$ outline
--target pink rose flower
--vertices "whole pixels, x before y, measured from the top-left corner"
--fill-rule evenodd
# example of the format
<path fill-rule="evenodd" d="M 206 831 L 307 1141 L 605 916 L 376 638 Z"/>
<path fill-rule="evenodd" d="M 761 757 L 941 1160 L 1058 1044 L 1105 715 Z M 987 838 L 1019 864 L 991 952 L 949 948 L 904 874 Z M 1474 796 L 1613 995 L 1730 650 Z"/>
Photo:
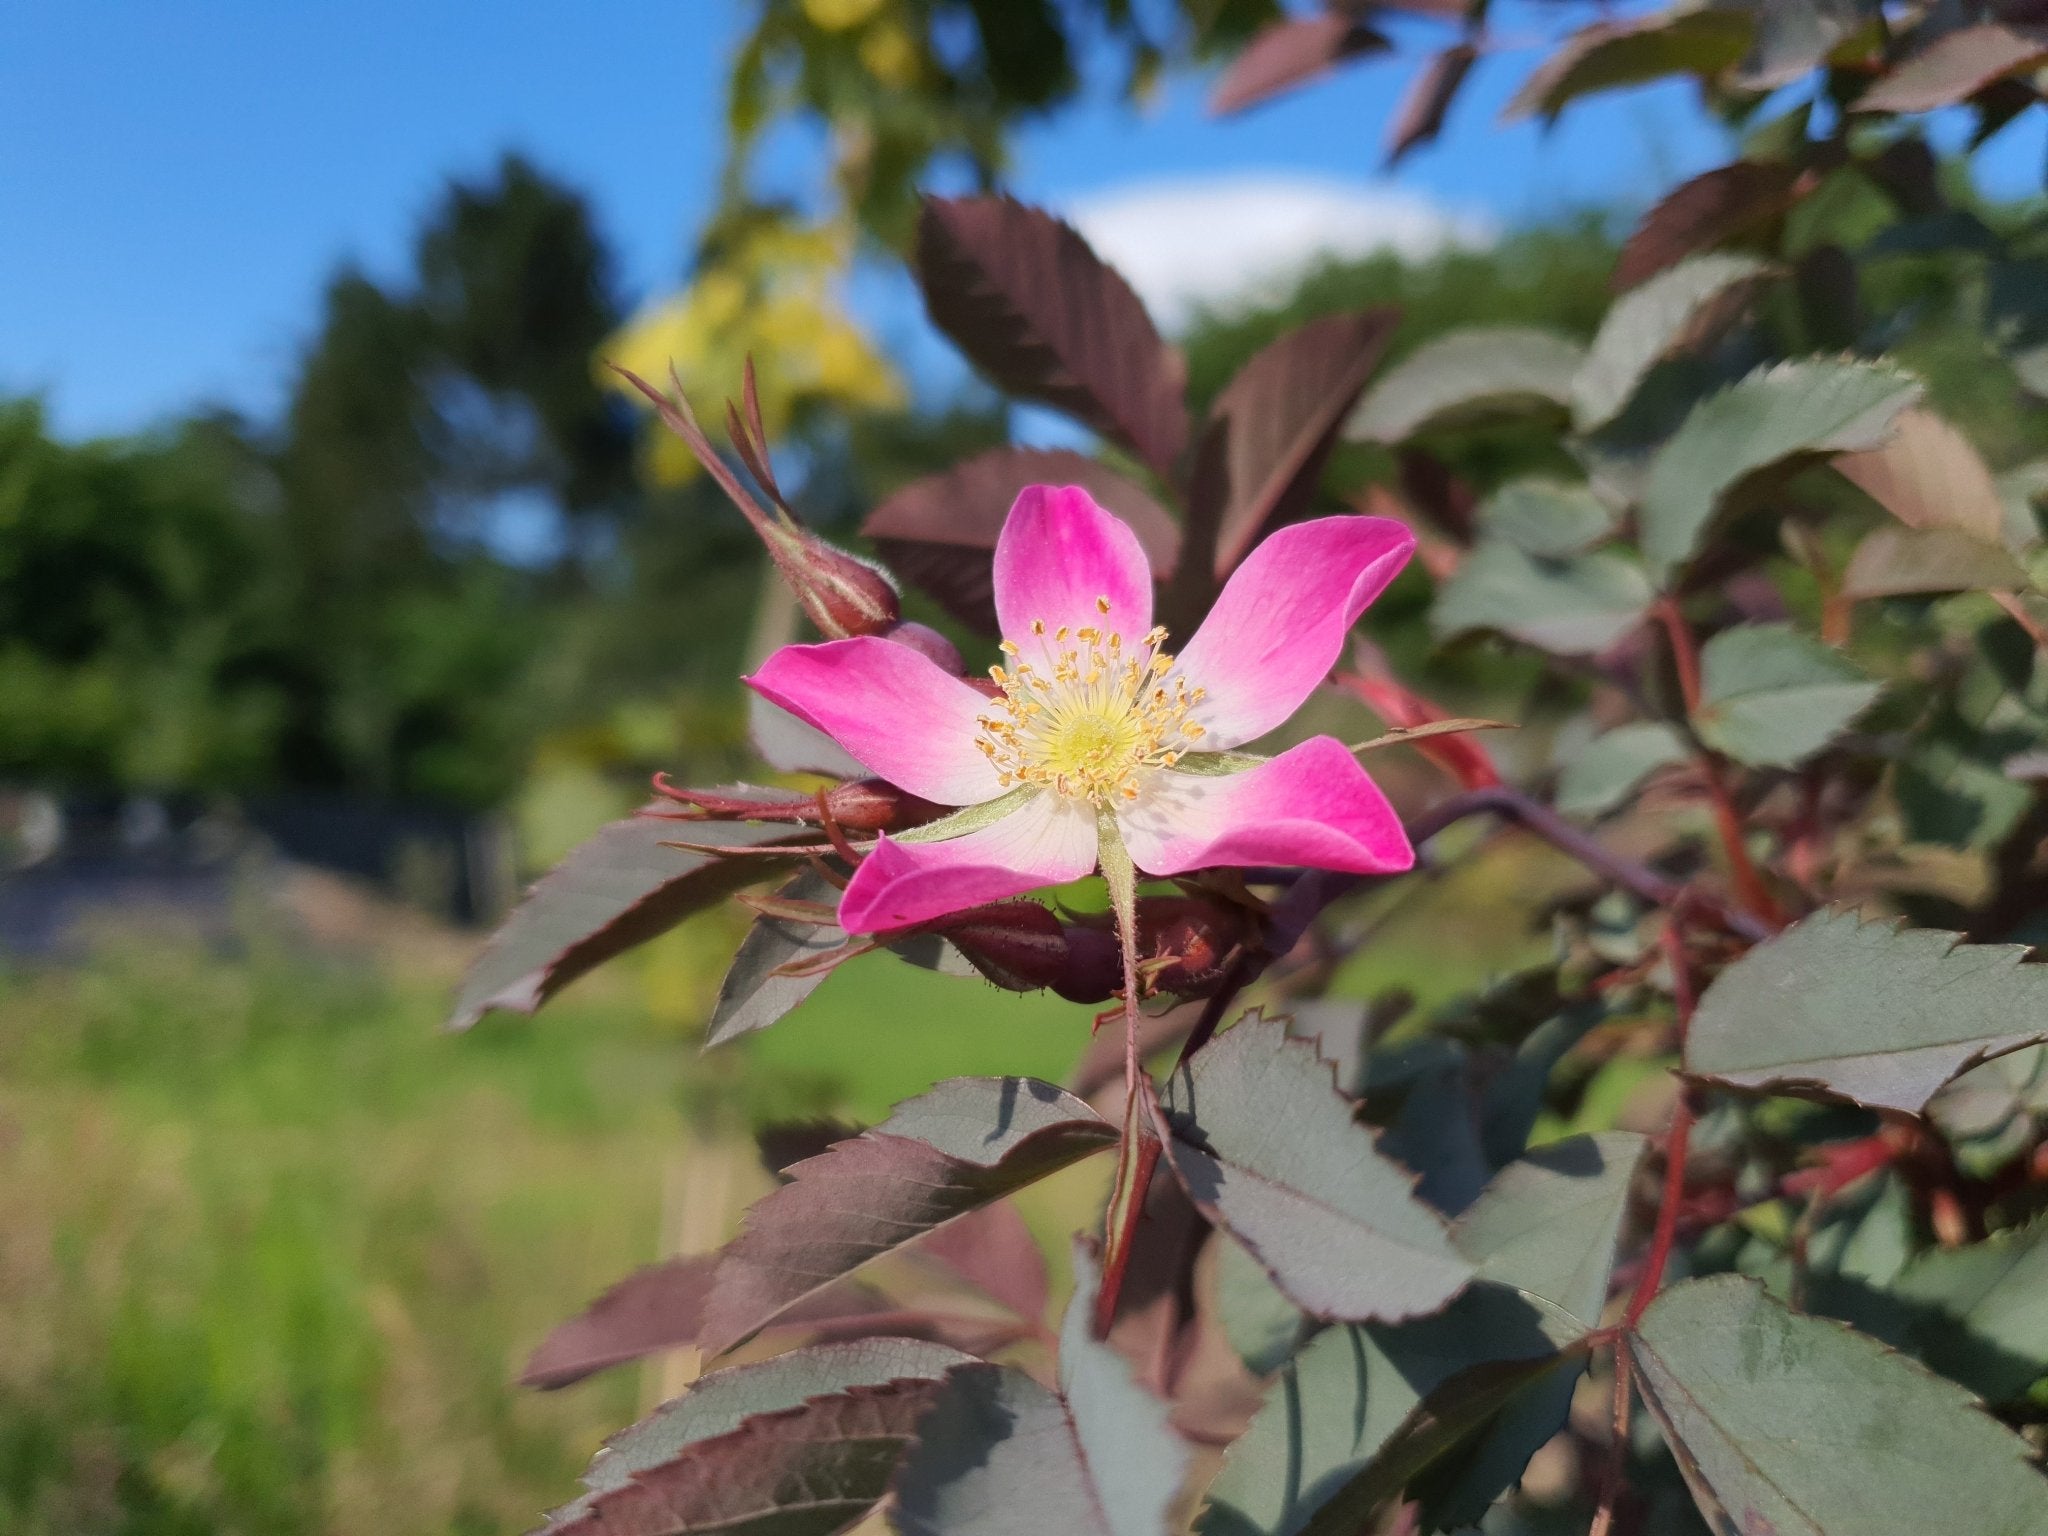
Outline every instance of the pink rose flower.
<path fill-rule="evenodd" d="M 1163 877 L 1213 866 L 1303 866 L 1358 873 L 1396 873 L 1413 865 L 1413 849 L 1392 807 L 1353 755 L 1333 737 L 1318 737 L 1250 767 L 1224 754 L 1283 723 L 1330 672 L 1356 619 L 1403 567 L 1415 544 L 1410 530 L 1392 519 L 1346 515 L 1286 526 L 1265 539 L 1230 577 L 1210 614 L 1176 656 L 1152 621 L 1152 574 L 1134 533 L 1078 487 L 1032 486 L 1017 498 L 994 551 L 993 583 L 1005 661 L 990 670 L 1001 693 L 994 698 L 909 647 L 871 636 L 780 648 L 748 681 L 760 694 L 826 733 L 875 776 L 938 805 L 985 808 L 973 829 L 939 841 L 883 837 L 856 871 L 840 905 L 840 925 L 854 934 L 890 930 L 1086 875 L 1097 867 L 1101 817 L 1110 816 L 1139 872 Z"/>

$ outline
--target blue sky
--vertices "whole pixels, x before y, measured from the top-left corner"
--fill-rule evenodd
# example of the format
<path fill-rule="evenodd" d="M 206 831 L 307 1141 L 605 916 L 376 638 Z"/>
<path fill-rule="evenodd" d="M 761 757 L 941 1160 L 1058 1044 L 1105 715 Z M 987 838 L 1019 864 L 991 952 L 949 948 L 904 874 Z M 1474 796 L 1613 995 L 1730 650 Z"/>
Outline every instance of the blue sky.
<path fill-rule="evenodd" d="M 66 435 L 133 430 L 209 398 L 263 414 L 277 407 L 327 274 L 348 258 L 383 276 L 401 273 L 412 230 L 447 176 L 482 172 L 504 148 L 518 148 L 589 194 L 635 296 L 671 284 L 714 191 L 725 59 L 745 25 L 745 0 L 542 0 L 493 8 L 431 0 L 182 0 L 172 7 L 98 0 L 8 0 L 0 22 L 0 391 L 41 391 Z M 1107 208 L 1146 190 L 1223 176 L 1240 188 L 1276 180 L 1369 200 L 1375 194 L 1382 131 L 1410 65 L 1374 62 L 1281 103 L 1223 123 L 1204 115 L 1205 81 L 1180 81 L 1142 115 L 1102 97 L 1024 133 L 1013 189 L 1054 206 Z M 1575 111 L 1551 132 L 1493 120 L 1534 54 L 1512 51 L 1482 65 L 1442 144 L 1412 157 L 1395 180 L 1409 196 L 1500 228 L 1582 206 L 1637 206 L 1726 153 L 1681 86 L 1615 94 Z M 2043 138 L 2038 126 L 2005 134 L 1983 164 L 1993 187 L 2018 193 L 2038 185 Z M 900 290 L 883 281 L 856 290 L 882 334 L 915 348 L 916 317 Z M 798 137 L 779 146 L 768 173 L 796 186 L 817 173 L 810 146 Z M 1535 40 L 1534 7 L 1496 10 L 1505 37 Z"/>

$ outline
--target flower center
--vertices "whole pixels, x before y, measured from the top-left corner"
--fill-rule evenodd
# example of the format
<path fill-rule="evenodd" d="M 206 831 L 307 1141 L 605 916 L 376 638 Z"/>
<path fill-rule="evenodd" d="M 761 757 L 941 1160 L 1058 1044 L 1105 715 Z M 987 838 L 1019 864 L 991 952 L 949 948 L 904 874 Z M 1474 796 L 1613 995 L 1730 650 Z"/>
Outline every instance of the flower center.
<path fill-rule="evenodd" d="M 999 771 L 1003 787 L 1032 783 L 1096 805 L 1137 798 L 1144 770 L 1172 767 L 1205 732 L 1186 716 L 1206 695 L 1177 677 L 1168 679 L 1174 659 L 1159 649 L 1167 634 L 1159 627 L 1128 645 L 1118 630 L 1095 627 L 1048 629 L 1044 621 L 1034 621 L 1026 647 L 1006 640 L 1001 645 L 1011 664 L 992 667 L 990 675 L 1002 691 L 987 715 L 980 716 L 978 746 Z M 1096 604 L 1106 623 L 1112 607 L 1105 597 Z"/>

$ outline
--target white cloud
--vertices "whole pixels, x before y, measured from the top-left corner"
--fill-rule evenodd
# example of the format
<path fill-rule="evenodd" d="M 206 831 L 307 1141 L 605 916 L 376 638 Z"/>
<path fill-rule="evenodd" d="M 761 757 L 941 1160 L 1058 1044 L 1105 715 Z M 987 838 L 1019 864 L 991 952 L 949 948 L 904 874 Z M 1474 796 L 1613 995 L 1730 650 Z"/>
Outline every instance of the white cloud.
<path fill-rule="evenodd" d="M 1306 269 L 1325 257 L 1356 257 L 1384 250 L 1421 258 L 1453 245 L 1485 245 L 1498 233 L 1490 219 L 1440 204 L 1425 195 L 1386 183 L 1350 182 L 1285 175 L 1237 175 L 1139 182 L 1079 199 L 1065 213 L 1100 254 L 1128 278 L 1165 329 L 1177 329 L 1203 305 L 1220 309 L 1277 297 Z"/>

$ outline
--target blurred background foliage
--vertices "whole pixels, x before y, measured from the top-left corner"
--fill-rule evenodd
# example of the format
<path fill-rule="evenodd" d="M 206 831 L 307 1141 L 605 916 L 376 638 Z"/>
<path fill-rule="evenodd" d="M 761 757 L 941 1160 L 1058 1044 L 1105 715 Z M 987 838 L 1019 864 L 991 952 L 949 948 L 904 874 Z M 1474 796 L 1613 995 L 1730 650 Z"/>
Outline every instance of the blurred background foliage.
<path fill-rule="evenodd" d="M 841 539 L 890 490 L 1011 437 L 1008 408 L 977 384 L 935 400 L 915 391 L 842 305 L 848 264 L 906 249 L 918 189 L 1000 184 L 1010 132 L 1089 93 L 1139 103 L 1160 74 L 1233 50 L 1279 11 L 1273 0 L 765 0 L 731 70 L 723 201 L 668 295 L 622 293 L 604 234 L 578 192 L 518 155 L 452 180 L 419 225 L 407 272 L 336 271 L 317 303 L 286 408 L 272 421 L 199 412 L 133 441 L 57 441 L 33 399 L 0 403 L 0 781 L 75 791 L 223 795 L 310 790 L 513 814 L 530 870 L 642 796 L 650 769 L 710 780 L 748 768 L 737 674 L 752 643 L 764 563 L 742 521 L 604 379 L 601 357 L 658 377 L 672 359 L 702 408 L 733 392 L 749 354 L 798 509 Z M 739 931 L 732 913 L 704 918 L 575 994 L 539 1024 L 502 1018 L 458 1041 L 432 1028 L 470 941 L 343 893 L 293 886 L 227 955 L 129 930 L 80 968 L 0 968 L 0 1533 L 477 1532 L 523 1528 L 650 1388 L 621 1373 L 548 1397 L 509 1385 L 535 1338 L 670 1239 L 684 1120 L 848 1113 L 868 1117 L 937 1076 L 980 1070 L 1064 1072 L 1086 1029 L 1072 1006 L 985 992 L 962 1030 L 955 984 L 878 956 L 834 980 L 802 1014 L 721 1066 L 689 1049 Z M 1389 302 L 1403 311 L 1389 362 L 1451 328 L 1485 322 L 1543 325 L 1584 339 L 1607 308 L 1618 225 L 1605 215 L 1512 232 L 1484 248 L 1326 263 L 1283 293 L 1197 316 L 1181 335 L 1200 402 L 1263 344 L 1305 317 Z M 1997 469 L 2048 454 L 2048 426 L 1986 344 L 1987 275 L 1966 249 L 1905 243 L 1865 266 L 1861 301 Z M 1502 903 L 1546 872 L 1478 865 L 1464 887 L 1415 900 L 1342 984 L 1357 995 L 1400 984 L 1434 999 L 1517 962 L 1530 940 Z M 1418 575 L 1392 595 L 1375 630 L 1418 685 L 1476 706 L 1527 685 L 1528 667 L 1477 645 L 1423 668 L 1425 589 Z M 1478 491 L 1551 463 L 1555 436 L 1499 427 L 1438 433 L 1428 449 Z M 1878 190 L 1848 181 L 1800 210 L 1799 250 L 1869 242 Z M 803 207 L 757 196 L 756 157 L 786 135 L 819 146 L 823 183 Z M 1385 451 L 1346 444 L 1328 479 L 1334 497 L 1399 477 Z M 1812 346 L 1790 302 L 1765 319 Z M 2017 228 L 2032 210 L 1976 208 L 1985 220 Z"/>

